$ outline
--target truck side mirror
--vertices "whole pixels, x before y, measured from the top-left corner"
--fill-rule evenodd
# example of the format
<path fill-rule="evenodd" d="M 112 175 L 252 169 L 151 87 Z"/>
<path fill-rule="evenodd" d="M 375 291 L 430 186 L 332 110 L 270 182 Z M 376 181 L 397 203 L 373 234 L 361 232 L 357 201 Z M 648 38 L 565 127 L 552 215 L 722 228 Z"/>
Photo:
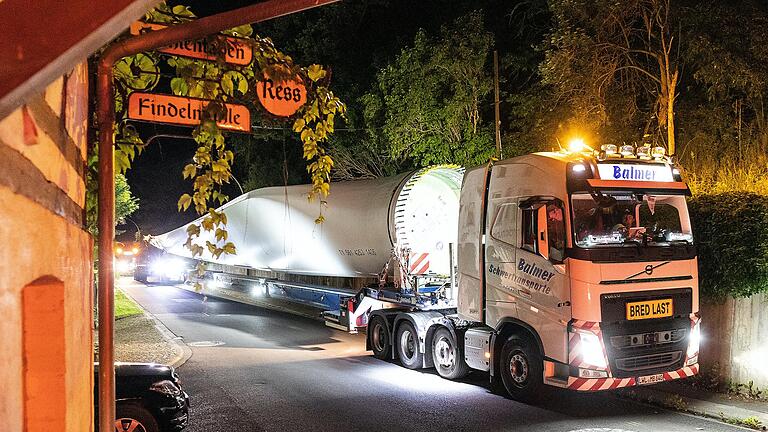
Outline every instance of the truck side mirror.
<path fill-rule="evenodd" d="M 537 229 L 538 233 L 537 238 L 537 249 L 539 254 L 546 259 L 549 259 L 549 250 L 547 234 L 547 206 L 542 204 L 537 210 Z"/>

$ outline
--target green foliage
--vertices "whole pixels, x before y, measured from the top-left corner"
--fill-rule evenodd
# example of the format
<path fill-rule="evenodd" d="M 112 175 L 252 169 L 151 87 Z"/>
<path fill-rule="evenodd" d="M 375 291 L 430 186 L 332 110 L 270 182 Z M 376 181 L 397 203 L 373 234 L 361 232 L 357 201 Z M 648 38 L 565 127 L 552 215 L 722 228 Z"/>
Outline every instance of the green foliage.
<path fill-rule="evenodd" d="M 115 176 L 115 215 L 117 224 L 123 224 L 126 222 L 126 218 L 139 209 L 139 199 L 133 196 L 126 178 L 121 173 Z"/>
<path fill-rule="evenodd" d="M 323 145 L 334 131 L 336 117 L 345 117 L 346 107 L 327 87 L 328 72 L 317 63 L 305 68 L 295 65 L 291 57 L 278 50 L 270 39 L 253 35 L 251 25 L 244 25 L 222 32 L 228 35 L 244 38 L 243 42 L 250 45 L 254 55 L 252 64 L 245 66 L 231 65 L 224 61 L 224 49 L 215 48 L 225 42 L 218 34 L 207 37 L 207 42 L 217 54 L 216 61 L 198 60 L 152 53 L 143 53 L 121 59 L 114 67 L 118 121 L 115 161 L 117 172 L 124 173 L 144 145 L 138 133 L 126 123 L 127 114 L 124 102 L 133 91 L 152 91 L 160 82 L 160 62 L 164 59 L 176 71 L 169 83 L 172 93 L 179 96 L 201 98 L 211 100 L 205 107 L 201 124 L 194 129 L 192 135 L 198 146 L 192 161 L 183 168 L 182 177 L 192 180 L 192 193 L 183 194 L 178 200 L 179 212 L 192 208 L 203 219 L 192 224 L 185 245 L 194 257 L 202 256 L 204 250 L 217 259 L 223 254 L 236 254 L 236 246 L 228 240 L 226 215 L 213 209 L 227 201 L 228 197 L 223 191 L 223 186 L 231 181 L 235 154 L 227 148 L 224 134 L 216 122 L 226 110 L 225 104 L 231 102 L 255 106 L 255 93 L 247 91 L 266 76 L 278 82 L 298 78 L 307 88 L 307 103 L 300 108 L 292 127 L 301 138 L 304 156 L 312 182 L 309 198 L 326 197 L 330 191 L 330 172 L 334 162 Z M 179 5 L 170 7 L 163 3 L 146 14 L 145 21 L 167 25 L 178 24 L 197 18 L 188 7 Z M 201 231 L 212 232 L 214 241 L 207 240 L 201 245 Z M 198 264 L 198 275 L 204 272 L 203 264 Z M 321 201 L 318 223 L 323 221 Z"/>
<path fill-rule="evenodd" d="M 750 416 L 745 418 L 741 420 L 741 424 L 750 428 L 759 430 L 763 429 L 763 426 L 759 418 L 758 418 L 754 416 Z"/>
<path fill-rule="evenodd" d="M 681 54 L 689 74 L 687 97 L 680 116 L 680 128 L 685 134 L 685 149 L 680 154 L 681 161 L 692 171 L 704 171 L 715 165 L 710 155 L 713 150 L 719 154 L 717 165 L 727 163 L 729 171 L 745 169 L 751 171 L 755 162 L 755 156 L 768 154 L 768 131 L 765 108 L 768 94 L 768 83 L 764 72 L 768 66 L 768 12 L 765 5 L 755 1 L 711 2 L 691 2 L 690 6 L 681 6 L 682 30 L 685 37 Z"/>
<path fill-rule="evenodd" d="M 712 300 L 720 300 L 729 295 L 735 297 L 744 297 L 760 292 L 768 292 L 768 196 L 745 192 L 729 192 L 718 194 L 697 196 L 689 201 L 689 210 L 699 259 L 699 280 L 702 298 Z"/>
<path fill-rule="evenodd" d="M 87 229 L 94 237 L 98 236 L 98 227 L 97 223 L 98 211 L 97 192 L 98 188 L 96 167 L 97 161 L 96 154 L 89 154 L 88 167 L 86 183 L 87 190 L 86 197 L 86 223 Z M 115 177 L 115 208 L 116 224 L 125 224 L 126 218 L 139 209 L 139 200 L 132 193 L 129 185 L 125 176 L 118 173 Z M 91 152 L 96 153 L 98 146 L 93 146 Z"/>
<path fill-rule="evenodd" d="M 484 106 L 488 106 L 493 82 L 490 72 L 490 55 L 493 45 L 493 36 L 485 30 L 481 13 L 472 13 L 441 29 L 439 36 L 431 37 L 423 30 L 417 34 L 412 47 L 404 48 L 394 62 L 380 71 L 377 77 L 377 88 L 362 97 L 366 122 L 373 131 L 381 130 L 381 136 L 391 157 L 397 160 L 412 160 L 414 165 L 421 166 L 444 163 L 476 165 L 487 161 L 494 153 L 492 123 L 483 118 Z"/>

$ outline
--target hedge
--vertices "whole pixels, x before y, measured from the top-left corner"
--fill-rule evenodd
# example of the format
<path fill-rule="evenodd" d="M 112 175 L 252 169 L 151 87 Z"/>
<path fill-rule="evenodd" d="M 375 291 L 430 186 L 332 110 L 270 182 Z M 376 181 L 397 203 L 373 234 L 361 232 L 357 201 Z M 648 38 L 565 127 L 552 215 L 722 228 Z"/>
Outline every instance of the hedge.
<path fill-rule="evenodd" d="M 699 263 L 699 277 L 702 300 L 719 301 L 727 296 L 744 297 L 760 292 L 768 292 L 768 196 L 745 192 L 730 192 L 726 193 L 696 196 L 688 201 L 690 215 Z"/>

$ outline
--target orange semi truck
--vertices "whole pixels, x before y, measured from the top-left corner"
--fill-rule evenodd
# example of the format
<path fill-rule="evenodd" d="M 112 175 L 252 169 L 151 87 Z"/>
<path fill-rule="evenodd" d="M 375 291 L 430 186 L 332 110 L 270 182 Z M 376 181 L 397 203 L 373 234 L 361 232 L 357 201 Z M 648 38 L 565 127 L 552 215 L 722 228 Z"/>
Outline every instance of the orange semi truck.
<path fill-rule="evenodd" d="M 333 184 L 322 231 L 311 222 L 317 208 L 303 204 L 306 187 L 270 188 L 253 191 L 224 206 L 239 254 L 219 263 L 260 270 L 262 276 L 250 279 L 247 272 L 213 274 L 213 284 L 255 284 L 275 295 L 335 303 L 339 309 L 325 312 L 329 325 L 351 331 L 366 328 L 366 345 L 378 359 L 398 359 L 403 366 L 413 369 L 434 367 L 443 378 L 458 379 L 472 369 L 490 372 L 491 379 L 499 379 L 512 397 L 523 400 L 535 397 L 544 384 L 585 392 L 648 384 L 691 376 L 698 373 L 699 323 L 697 262 L 686 201 L 689 190 L 663 148 L 604 145 L 599 152 L 586 148 L 526 155 L 467 170 L 441 167 L 395 178 Z M 378 276 L 378 282 L 357 290 L 280 280 L 291 274 L 302 274 L 304 282 L 315 276 L 358 277 Z M 185 227 L 157 238 L 157 244 L 174 253 L 184 254 Z M 265 279 L 263 271 L 271 271 L 274 277 Z"/>

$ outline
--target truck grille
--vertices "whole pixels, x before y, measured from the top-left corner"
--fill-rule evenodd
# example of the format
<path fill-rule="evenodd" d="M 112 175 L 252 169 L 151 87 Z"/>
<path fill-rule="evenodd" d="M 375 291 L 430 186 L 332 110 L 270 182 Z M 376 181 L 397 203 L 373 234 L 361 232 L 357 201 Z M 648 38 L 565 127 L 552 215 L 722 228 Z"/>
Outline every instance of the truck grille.
<path fill-rule="evenodd" d="M 616 365 L 618 369 L 631 372 L 654 368 L 661 368 L 673 365 L 681 359 L 682 351 L 676 351 L 672 352 L 669 352 L 653 354 L 641 356 L 624 358 L 616 360 Z"/>
<path fill-rule="evenodd" d="M 688 328 L 682 328 L 666 331 L 662 331 L 625 335 L 613 336 L 609 338 L 612 346 L 617 349 L 637 348 L 663 345 L 677 343 L 681 341 L 688 335 Z"/>

